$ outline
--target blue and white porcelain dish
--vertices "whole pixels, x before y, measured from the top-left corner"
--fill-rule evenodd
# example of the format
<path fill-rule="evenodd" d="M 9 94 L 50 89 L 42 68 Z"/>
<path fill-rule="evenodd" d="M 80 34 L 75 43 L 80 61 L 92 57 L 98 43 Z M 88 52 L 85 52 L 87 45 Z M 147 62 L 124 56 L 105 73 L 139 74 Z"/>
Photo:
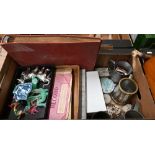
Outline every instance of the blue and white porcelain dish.
<path fill-rule="evenodd" d="M 25 83 L 23 84 L 19 84 L 15 87 L 13 92 L 14 96 L 14 98 L 16 101 L 23 100 L 27 100 L 28 94 L 31 92 L 32 88 L 32 83 Z"/>
<path fill-rule="evenodd" d="M 101 84 L 103 91 L 103 92 L 107 94 L 112 92 L 114 90 L 115 86 L 114 82 L 110 79 L 108 78 L 101 78 Z"/>

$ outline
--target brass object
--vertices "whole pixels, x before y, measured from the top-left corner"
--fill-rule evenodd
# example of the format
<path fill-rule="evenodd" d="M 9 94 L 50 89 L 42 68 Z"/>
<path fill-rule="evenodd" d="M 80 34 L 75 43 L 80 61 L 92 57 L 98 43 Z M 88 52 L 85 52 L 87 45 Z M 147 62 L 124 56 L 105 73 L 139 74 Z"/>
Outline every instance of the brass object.
<path fill-rule="evenodd" d="M 128 103 L 127 102 L 131 96 L 135 94 L 135 92 L 136 94 L 138 90 L 138 86 L 137 84 L 133 79 L 129 78 L 124 78 L 120 80 L 118 85 L 115 88 L 111 95 L 112 99 L 118 104 L 120 105 L 124 105 Z"/>

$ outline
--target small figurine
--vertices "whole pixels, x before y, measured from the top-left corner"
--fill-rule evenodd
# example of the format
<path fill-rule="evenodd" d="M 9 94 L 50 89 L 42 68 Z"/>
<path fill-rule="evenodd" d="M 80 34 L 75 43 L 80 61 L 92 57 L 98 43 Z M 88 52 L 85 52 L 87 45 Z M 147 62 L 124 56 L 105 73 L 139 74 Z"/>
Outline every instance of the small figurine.
<path fill-rule="evenodd" d="M 29 69 L 28 67 L 26 71 L 21 73 L 21 79 L 25 81 L 26 80 L 28 80 L 32 78 L 36 77 L 36 75 L 38 71 L 39 68 L 37 66 L 34 70 L 30 71 L 30 67 Z M 19 80 L 18 79 L 18 81 L 19 81 Z"/>
<path fill-rule="evenodd" d="M 28 108 L 28 113 L 32 114 L 33 115 L 38 112 L 40 111 L 37 110 L 37 106 L 35 101 L 31 101 L 31 105 L 29 109 Z"/>
<path fill-rule="evenodd" d="M 37 78 L 32 78 L 32 89 L 36 89 L 37 87 L 38 82 L 39 82 Z"/>
<path fill-rule="evenodd" d="M 25 107 L 25 111 L 27 111 L 34 114 L 36 111 L 37 113 L 36 107 L 46 107 L 46 103 L 44 103 L 46 100 L 48 93 L 48 89 L 44 89 L 41 88 L 33 90 L 32 91 L 30 95 L 27 100 L 27 106 Z M 36 104 L 33 104 L 34 103 Z"/>
<path fill-rule="evenodd" d="M 35 74 L 37 74 L 37 73 L 39 69 L 37 66 L 32 72 Z"/>
<path fill-rule="evenodd" d="M 47 75 L 48 72 L 51 70 L 47 69 L 44 71 L 44 68 L 42 68 L 42 71 L 37 74 L 37 77 L 38 79 L 45 83 L 44 86 L 46 86 L 49 85 L 51 79 L 50 77 L 51 74 Z M 44 71 L 44 72 L 43 71 Z"/>
<path fill-rule="evenodd" d="M 33 115 L 38 112 L 40 112 L 36 109 L 37 107 L 38 106 L 34 106 L 30 107 L 30 109 L 28 111 L 29 113 Z"/>
<path fill-rule="evenodd" d="M 38 72 L 38 75 L 42 75 L 44 73 L 45 67 L 41 67 L 43 68 Z"/>
<path fill-rule="evenodd" d="M 30 67 L 28 67 L 26 71 L 22 72 L 21 75 L 25 80 L 26 78 L 30 72 Z"/>
<path fill-rule="evenodd" d="M 13 109 L 14 113 L 17 117 L 17 119 L 21 119 L 21 117 L 26 113 L 21 110 L 17 110 L 17 109 L 20 104 L 19 102 L 13 102 L 10 106 L 11 109 Z"/>
<path fill-rule="evenodd" d="M 17 79 L 17 80 L 19 84 L 23 84 L 25 82 L 24 79 L 20 78 L 22 79 Z"/>

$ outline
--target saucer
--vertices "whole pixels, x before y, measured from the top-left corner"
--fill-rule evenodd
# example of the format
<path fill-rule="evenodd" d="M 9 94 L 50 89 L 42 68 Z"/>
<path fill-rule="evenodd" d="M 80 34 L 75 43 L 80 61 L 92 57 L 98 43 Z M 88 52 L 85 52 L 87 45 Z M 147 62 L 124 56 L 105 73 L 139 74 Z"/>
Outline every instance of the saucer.
<path fill-rule="evenodd" d="M 103 92 L 107 94 L 112 92 L 114 89 L 115 85 L 112 80 L 111 80 L 108 78 L 101 78 L 101 83 L 103 91 Z"/>

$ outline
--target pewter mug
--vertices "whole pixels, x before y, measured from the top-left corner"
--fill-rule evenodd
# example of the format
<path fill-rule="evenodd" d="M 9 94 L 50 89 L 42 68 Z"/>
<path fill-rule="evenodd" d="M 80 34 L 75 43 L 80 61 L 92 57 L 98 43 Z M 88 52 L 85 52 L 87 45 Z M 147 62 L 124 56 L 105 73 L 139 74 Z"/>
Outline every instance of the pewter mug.
<path fill-rule="evenodd" d="M 106 112 L 100 111 L 95 113 L 94 113 L 91 118 L 92 119 L 101 120 L 106 119 L 110 119 L 110 115 Z"/>
<path fill-rule="evenodd" d="M 140 120 L 144 119 L 143 115 L 140 113 L 134 110 L 129 110 L 131 111 L 126 112 L 124 116 L 124 119 L 135 120 Z"/>
<path fill-rule="evenodd" d="M 118 83 L 122 77 L 123 78 L 129 76 L 132 72 L 132 68 L 130 64 L 126 61 L 120 61 L 116 62 L 112 60 L 110 60 L 109 63 L 109 68 L 110 76 L 111 80 L 115 83 Z"/>
<path fill-rule="evenodd" d="M 111 95 L 112 98 L 116 103 L 120 105 L 124 105 L 128 103 L 127 102 L 131 96 L 135 94 L 138 90 L 138 86 L 136 82 L 133 79 L 129 78 L 124 78 L 120 80 L 118 85 L 115 88 Z"/>

